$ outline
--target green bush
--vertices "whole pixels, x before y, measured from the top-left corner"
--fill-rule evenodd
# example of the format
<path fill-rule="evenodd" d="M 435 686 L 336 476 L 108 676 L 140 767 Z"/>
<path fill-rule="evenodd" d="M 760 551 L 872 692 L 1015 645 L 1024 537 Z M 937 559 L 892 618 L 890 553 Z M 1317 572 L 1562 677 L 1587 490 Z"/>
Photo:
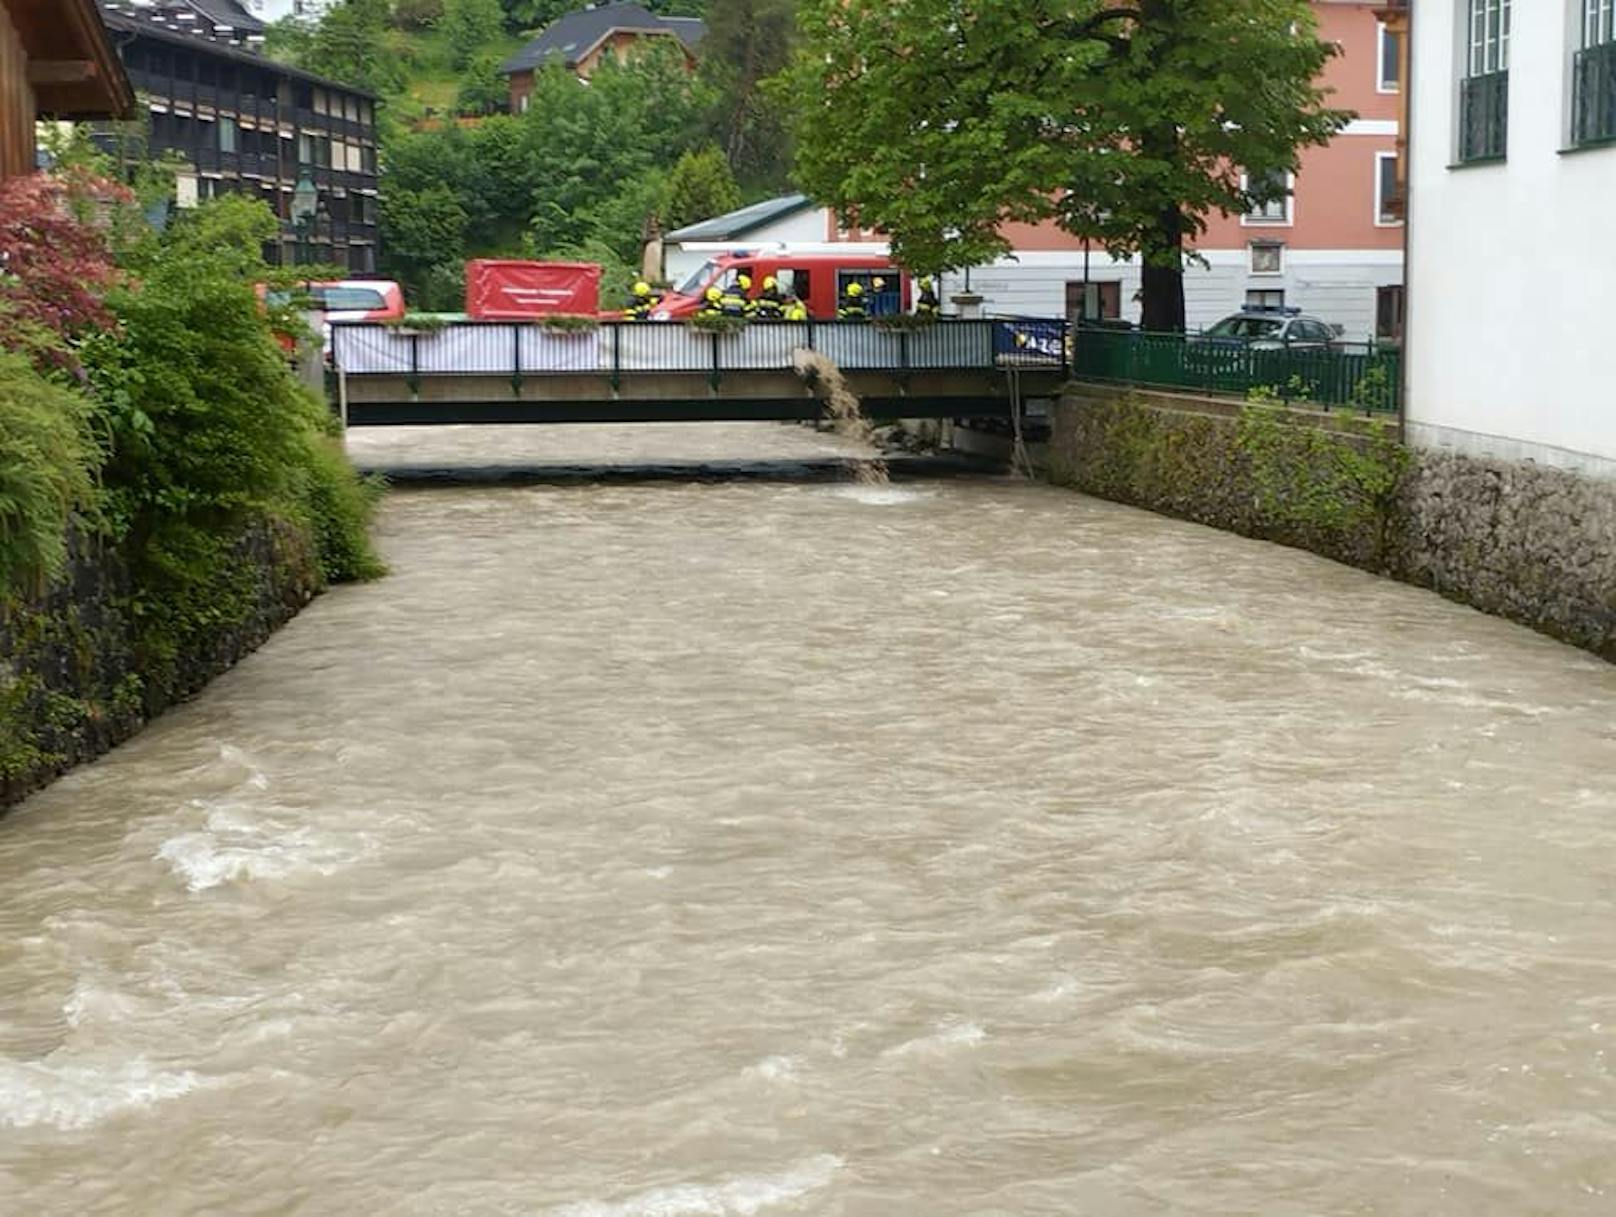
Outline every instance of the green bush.
<path fill-rule="evenodd" d="M 138 593 L 134 606 L 144 658 L 160 674 L 191 641 L 251 613 L 256 586 L 239 552 L 242 535 L 266 521 L 302 524 L 313 534 L 316 562 L 328 581 L 371 577 L 382 571 L 365 535 L 372 499 L 328 434 L 332 420 L 324 404 L 297 382 L 276 342 L 252 286 L 269 275 L 258 251 L 276 223 L 263 203 L 234 196 L 207 204 L 143 251 L 132 283 L 108 297 L 120 325 L 83 343 L 83 357 L 112 448 L 103 473 L 104 520 L 124 539 Z"/>
<path fill-rule="evenodd" d="M 75 513 L 92 505 L 94 497 L 93 473 L 101 458 L 93 435 L 90 403 L 80 394 L 40 374 L 22 355 L 0 351 L 0 588 L 13 589 L 36 586 L 60 571 L 65 560 L 67 531 Z"/>
<path fill-rule="evenodd" d="M 338 439 L 318 434 L 309 438 L 309 459 L 300 496 L 300 515 L 312 531 L 322 575 L 328 583 L 367 580 L 385 574 L 385 568 L 369 545 L 368 526 L 386 484 L 380 479 L 357 479 Z"/>

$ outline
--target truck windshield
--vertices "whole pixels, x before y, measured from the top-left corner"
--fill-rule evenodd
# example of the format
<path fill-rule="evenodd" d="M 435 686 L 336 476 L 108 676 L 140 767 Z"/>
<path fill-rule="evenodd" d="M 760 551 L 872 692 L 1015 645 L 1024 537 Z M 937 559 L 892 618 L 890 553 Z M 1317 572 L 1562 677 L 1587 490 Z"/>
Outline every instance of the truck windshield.
<path fill-rule="evenodd" d="M 677 292 L 682 295 L 694 295 L 701 291 L 716 272 L 716 263 L 708 261 L 692 274 L 677 287 Z"/>
<path fill-rule="evenodd" d="M 380 290 L 369 288 L 331 286 L 313 283 L 307 289 L 270 291 L 266 295 L 266 301 L 270 307 L 281 307 L 307 300 L 313 307 L 329 311 L 383 311 L 387 306 L 385 297 Z"/>

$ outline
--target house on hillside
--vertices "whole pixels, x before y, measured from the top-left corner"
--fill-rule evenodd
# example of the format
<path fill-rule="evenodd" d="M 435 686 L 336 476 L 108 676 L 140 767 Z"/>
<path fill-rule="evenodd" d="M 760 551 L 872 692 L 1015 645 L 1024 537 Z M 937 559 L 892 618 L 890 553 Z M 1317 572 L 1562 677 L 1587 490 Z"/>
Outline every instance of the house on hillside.
<path fill-rule="evenodd" d="M 681 50 L 688 68 L 694 70 L 697 49 L 707 30 L 700 18 L 660 17 L 637 3 L 620 2 L 590 6 L 559 18 L 501 66 L 500 73 L 508 78 L 511 113 L 525 112 L 533 87 L 535 72 L 556 63 L 586 80 L 609 54 L 622 61 L 636 48 L 656 41 L 670 41 Z"/>
<path fill-rule="evenodd" d="M 126 118 L 134 111 L 134 96 L 94 0 L 0 0 L 0 178 L 25 174 L 36 169 L 36 120 L 43 117 L 69 120 Z"/>
<path fill-rule="evenodd" d="M 110 153 L 156 159 L 173 153 L 184 163 L 176 189 L 180 207 L 229 193 L 261 198 L 282 222 L 279 237 L 264 249 L 270 262 L 338 264 L 360 274 L 376 270 L 379 220 L 375 97 L 365 91 L 267 59 L 252 49 L 262 40 L 261 25 L 234 0 L 167 0 L 155 6 L 137 6 L 129 0 L 101 0 L 104 17 L 138 98 L 145 134 L 134 142 L 121 132 L 106 131 L 98 140 Z"/>
<path fill-rule="evenodd" d="M 1616 193 L 1616 6 L 1609 0 L 1577 0 L 1572 4 L 1511 5 L 1510 0 L 1421 0 L 1412 19 L 1412 92 L 1409 119 L 1410 305 L 1405 417 L 1410 440 L 1474 455 L 1531 461 L 1616 478 L 1616 415 L 1610 359 L 1601 337 L 1609 328 L 1616 256 L 1609 233 Z"/>

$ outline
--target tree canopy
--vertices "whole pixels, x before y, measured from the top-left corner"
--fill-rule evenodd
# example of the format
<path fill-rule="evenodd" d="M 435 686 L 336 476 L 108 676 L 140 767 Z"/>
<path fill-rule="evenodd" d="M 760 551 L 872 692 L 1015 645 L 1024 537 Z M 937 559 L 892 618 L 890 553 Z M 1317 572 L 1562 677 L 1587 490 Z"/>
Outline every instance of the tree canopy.
<path fill-rule="evenodd" d="M 1233 215 L 1267 200 L 1277 174 L 1298 169 L 1299 149 L 1326 142 L 1351 115 L 1329 107 L 1316 78 L 1335 50 L 1320 40 L 1305 0 L 975 0 L 802 0 L 802 43 L 788 82 L 794 97 L 817 99 L 794 109 L 800 185 L 820 199 L 891 235 L 896 256 L 918 270 L 981 264 L 1008 251 L 1003 222 L 1050 220 L 1120 257 L 1138 254 L 1143 262 L 1145 328 L 1179 330 L 1184 327 L 1183 266 L 1188 247 L 1214 211 Z"/>

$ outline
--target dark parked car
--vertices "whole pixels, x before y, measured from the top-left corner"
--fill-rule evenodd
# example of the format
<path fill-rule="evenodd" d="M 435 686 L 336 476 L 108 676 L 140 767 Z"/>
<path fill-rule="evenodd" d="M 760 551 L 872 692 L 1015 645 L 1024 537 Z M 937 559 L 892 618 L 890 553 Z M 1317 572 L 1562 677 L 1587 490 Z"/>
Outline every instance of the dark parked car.
<path fill-rule="evenodd" d="M 1237 345 L 1259 350 L 1276 349 L 1303 349 L 1326 350 L 1333 349 L 1336 343 L 1336 331 L 1328 324 L 1317 318 L 1306 315 L 1295 309 L 1268 309 L 1248 308 L 1224 318 L 1206 330 L 1194 340 L 1223 345 Z"/>

